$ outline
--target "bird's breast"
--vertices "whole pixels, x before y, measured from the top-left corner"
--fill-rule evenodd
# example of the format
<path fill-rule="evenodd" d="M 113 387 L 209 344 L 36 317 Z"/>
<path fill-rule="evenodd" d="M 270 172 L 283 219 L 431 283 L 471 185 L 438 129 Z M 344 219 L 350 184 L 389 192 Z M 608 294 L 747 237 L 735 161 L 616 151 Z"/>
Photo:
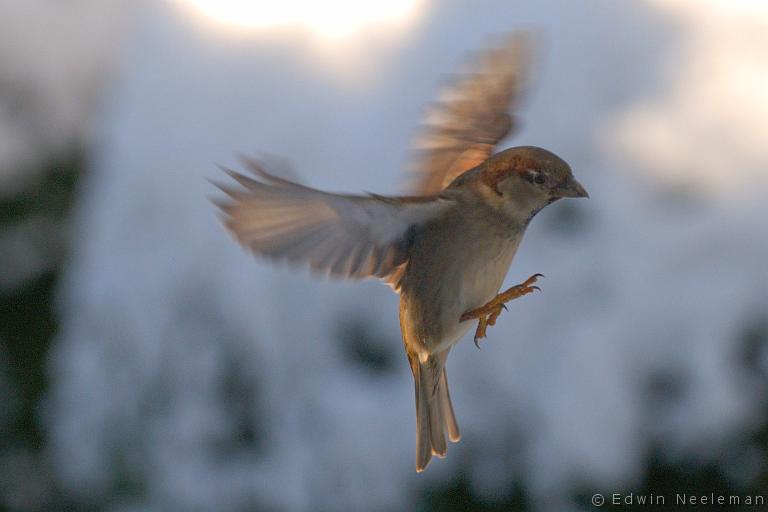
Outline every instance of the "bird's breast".
<path fill-rule="evenodd" d="M 477 244 L 468 254 L 466 258 L 458 259 L 456 267 L 456 306 L 461 312 L 459 316 L 468 310 L 481 306 L 493 298 L 498 292 L 504 280 L 520 241 L 514 241 L 499 239 L 489 239 Z"/>
<path fill-rule="evenodd" d="M 467 311 L 483 305 L 496 295 L 503 282 L 522 236 L 503 237 L 481 230 L 472 233 L 471 228 L 448 233 L 432 233 L 430 238 L 419 240 L 411 255 L 401 290 L 401 324 L 406 344 L 412 344 L 420 352 L 439 352 L 455 344 L 474 323 L 470 321 L 459 322 L 461 315 Z"/>

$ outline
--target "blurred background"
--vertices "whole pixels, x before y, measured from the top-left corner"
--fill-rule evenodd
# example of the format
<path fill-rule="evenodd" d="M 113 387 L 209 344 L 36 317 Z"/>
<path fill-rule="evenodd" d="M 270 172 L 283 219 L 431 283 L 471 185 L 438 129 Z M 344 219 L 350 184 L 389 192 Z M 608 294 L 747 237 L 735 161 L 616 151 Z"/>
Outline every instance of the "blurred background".
<path fill-rule="evenodd" d="M 768 4 L 759 0 L 542 0 L 399 0 L 390 2 L 185 0 L 0 0 L 0 511 L 589 510 L 592 493 L 768 494 L 768 201 Z M 396 295 L 377 282 L 347 283 L 313 279 L 308 272 L 257 262 L 228 238 L 207 198 L 215 193 L 206 178 L 220 178 L 216 163 L 236 167 L 235 152 L 283 156 L 307 184 L 334 191 L 397 193 L 423 107 L 489 36 L 523 27 L 535 29 L 541 45 L 522 119 L 523 130 L 501 145 L 541 145 L 563 156 L 593 197 L 588 201 L 561 201 L 536 217 L 508 277 L 509 286 L 536 272 L 544 272 L 543 292 L 515 302 L 478 351 L 468 339 L 455 348 L 449 361 L 453 398 L 464 439 L 422 474 L 415 474 L 413 384 L 400 341 Z"/>

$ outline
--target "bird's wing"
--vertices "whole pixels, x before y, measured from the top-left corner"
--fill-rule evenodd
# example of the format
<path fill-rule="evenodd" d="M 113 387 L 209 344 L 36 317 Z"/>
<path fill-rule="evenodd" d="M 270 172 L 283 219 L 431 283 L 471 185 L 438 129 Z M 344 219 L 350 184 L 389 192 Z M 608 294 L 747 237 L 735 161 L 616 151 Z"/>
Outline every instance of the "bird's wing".
<path fill-rule="evenodd" d="M 278 260 L 307 264 L 315 271 L 324 272 L 336 277 L 355 278 L 375 277 L 386 278 L 401 268 L 407 259 L 409 246 L 417 229 L 451 207 L 452 200 L 441 197 L 417 197 L 407 198 L 345 195 L 323 192 L 268 174 L 256 161 L 244 159 L 258 180 L 224 169 L 242 188 L 216 184 L 230 197 L 215 201 L 224 214 L 223 222 L 239 242 L 255 254 Z"/>
<path fill-rule="evenodd" d="M 428 107 L 420 134 L 415 141 L 415 158 L 411 168 L 415 193 L 421 195 L 437 194 L 452 182 L 457 176 L 481 163 L 490 156 L 495 146 L 515 128 L 515 122 L 508 112 L 515 106 L 525 86 L 530 53 L 530 35 L 520 32 L 508 36 L 502 45 L 484 51 L 474 60 L 470 73 L 456 78 L 443 93 L 437 103 Z"/>

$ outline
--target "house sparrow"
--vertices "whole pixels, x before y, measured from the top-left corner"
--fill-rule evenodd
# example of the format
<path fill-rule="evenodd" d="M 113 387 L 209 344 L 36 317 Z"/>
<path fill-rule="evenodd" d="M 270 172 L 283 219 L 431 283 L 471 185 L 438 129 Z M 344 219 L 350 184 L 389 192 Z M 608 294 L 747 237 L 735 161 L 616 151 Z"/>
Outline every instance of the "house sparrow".
<path fill-rule="evenodd" d="M 259 256 L 309 265 L 313 270 L 351 279 L 375 277 L 385 280 L 400 296 L 400 323 L 405 348 L 415 381 L 416 415 L 416 471 L 423 471 L 433 455 L 446 456 L 446 432 L 453 443 L 461 437 L 449 394 L 445 364 L 449 351 L 476 321 L 475 343 L 486 335 L 487 326 L 494 325 L 506 301 L 537 290 L 538 274 L 497 295 L 530 220 L 544 207 L 563 197 L 589 197 L 584 188 L 575 180 L 567 163 L 547 150 L 531 146 L 514 147 L 491 155 L 496 144 L 511 132 L 513 121 L 507 112 L 520 95 L 527 46 L 525 35 L 515 34 L 501 46 L 484 52 L 475 71 L 456 81 L 443 101 L 430 108 L 416 165 L 418 182 L 412 196 L 349 195 L 323 192 L 268 173 L 258 161 L 243 158 L 256 179 L 225 169 L 242 187 L 218 186 L 230 197 L 216 202 L 224 214 L 224 223 L 238 241 Z"/>

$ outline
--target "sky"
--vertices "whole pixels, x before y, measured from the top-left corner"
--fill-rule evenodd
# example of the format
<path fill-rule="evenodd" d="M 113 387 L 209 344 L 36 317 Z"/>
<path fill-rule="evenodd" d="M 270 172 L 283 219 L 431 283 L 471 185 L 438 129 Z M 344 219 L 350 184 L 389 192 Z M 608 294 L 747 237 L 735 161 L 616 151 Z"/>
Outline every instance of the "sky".
<path fill-rule="evenodd" d="M 99 104 L 99 95 L 116 63 L 115 56 L 125 35 L 126 15 L 125 2 L 118 0 L 95 1 L 79 0 L 63 4 L 45 1 L 20 2 L 15 0 L 0 0 L 2 16 L 0 36 L 0 67 L 3 71 L 0 100 L 0 194 L 5 195 L 22 190 L 35 180 L 34 170 L 47 160 L 72 150 L 72 146 L 92 135 L 94 116 Z"/>
<path fill-rule="evenodd" d="M 567 510 L 571 489 L 586 482 L 597 487 L 632 485 L 652 444 L 662 445 L 666 457 L 716 458 L 725 440 L 757 422 L 754 406 L 766 397 L 735 365 L 740 329 L 765 313 L 768 297 L 766 207 L 757 192 L 765 187 L 767 157 L 760 130 L 768 120 L 765 96 L 768 9 L 758 2 L 584 1 L 505 2 L 500 0 L 396 3 L 397 14 L 365 13 L 336 25 L 307 8 L 305 20 L 276 13 L 273 26 L 249 25 L 246 11 L 235 25 L 189 1 L 147 1 L 131 12 L 124 4 L 80 1 L 61 24 L 60 44 L 35 39 L 27 57 L 0 52 L 2 68 L 54 107 L 51 124 L 30 121 L 33 135 L 6 137 L 0 159 L 20 165 L 35 158 L 32 140 L 58 152 L 73 138 L 86 137 L 94 149 L 75 220 L 73 254 L 58 298 L 64 326 L 49 361 L 53 387 L 44 412 L 51 436 L 54 468 L 67 491 L 80 497 L 106 495 L 121 478 L 142 482 L 143 495 L 115 502 L 114 509 L 238 509 L 254 504 L 287 510 L 399 508 L 424 486 L 463 472 L 479 494 L 492 497 L 504 491 L 507 474 L 516 474 L 541 510 Z M 254 260 L 227 237 L 206 197 L 214 193 L 206 178 L 220 178 L 216 163 L 236 167 L 236 151 L 284 157 L 305 183 L 333 191 L 394 193 L 401 189 L 408 150 L 425 105 L 436 97 L 442 82 L 494 33 L 530 26 L 541 42 L 528 99 L 520 113 L 524 129 L 504 145 L 536 144 L 563 155 L 592 196 L 588 202 L 552 205 L 534 220 L 506 281 L 511 285 L 538 271 L 546 274 L 542 294 L 519 300 L 500 319 L 480 352 L 467 339 L 454 349 L 448 364 L 456 412 L 465 438 L 423 475 L 413 473 L 414 426 L 411 379 L 399 340 L 396 295 L 377 282 L 343 283 L 315 279 L 307 273 Z M 348 323 L 360 321 L 367 336 L 395 362 L 389 371 L 375 375 L 348 360 L 339 342 Z M 679 391 L 663 401 L 648 395 L 656 381 L 679 382 Z M 52 16 L 8 4 L 20 22 Z M 110 22 L 96 23 L 93 8 L 110 12 Z M 0 130 L 17 128 L 3 112 Z M 242 446 L 242 425 L 255 432 Z M 3 173 L 2 188 L 20 182 Z"/>

